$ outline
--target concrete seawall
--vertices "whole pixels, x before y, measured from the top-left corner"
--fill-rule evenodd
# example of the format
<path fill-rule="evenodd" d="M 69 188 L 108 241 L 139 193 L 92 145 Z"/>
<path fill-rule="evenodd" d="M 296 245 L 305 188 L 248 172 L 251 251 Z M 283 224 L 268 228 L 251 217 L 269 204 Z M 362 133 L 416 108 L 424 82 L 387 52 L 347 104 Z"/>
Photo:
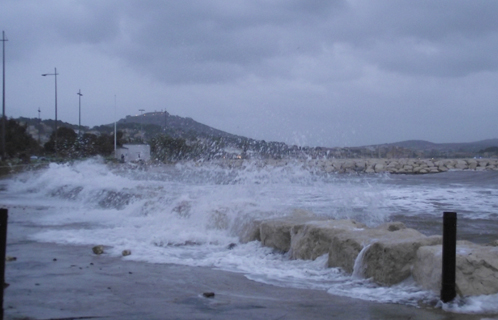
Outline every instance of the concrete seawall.
<path fill-rule="evenodd" d="M 416 230 L 408 228 L 401 222 L 393 222 L 370 228 L 353 220 L 328 220 L 307 214 L 301 215 L 256 221 L 248 225 L 240 239 L 243 242 L 258 240 L 265 246 L 284 252 L 289 252 L 291 259 L 313 260 L 322 255 L 328 254 L 328 267 L 336 267 L 351 275 L 370 279 L 379 285 L 386 286 L 394 285 L 412 277 L 419 286 L 438 294 L 441 287 L 441 263 L 442 240 L 441 236 L 425 236 Z M 498 250 L 497 241 L 485 246 L 461 240 L 457 245 L 457 277 L 456 281 L 457 293 L 461 296 L 489 295 L 498 293 Z"/>

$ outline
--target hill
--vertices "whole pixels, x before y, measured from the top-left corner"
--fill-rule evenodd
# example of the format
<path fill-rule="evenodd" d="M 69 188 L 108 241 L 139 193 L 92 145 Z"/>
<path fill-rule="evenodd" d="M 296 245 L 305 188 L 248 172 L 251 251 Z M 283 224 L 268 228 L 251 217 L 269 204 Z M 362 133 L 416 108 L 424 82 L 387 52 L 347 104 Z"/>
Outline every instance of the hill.
<path fill-rule="evenodd" d="M 381 145 L 377 145 L 376 147 L 387 146 L 405 148 L 417 152 L 421 152 L 431 157 L 466 157 L 479 155 L 485 152 L 486 149 L 498 146 L 498 139 L 487 139 L 479 141 L 466 143 L 437 143 L 421 140 L 411 140 Z"/>
<path fill-rule="evenodd" d="M 126 116 L 126 118 L 118 121 L 118 126 L 134 123 L 137 124 L 144 124 L 155 125 L 161 127 L 163 132 L 173 137 L 192 137 L 196 136 L 209 137 L 216 137 L 244 139 L 249 139 L 244 137 L 235 135 L 219 130 L 198 122 L 188 117 L 184 118 L 179 116 L 170 115 L 166 110 L 161 112 L 150 112 L 135 116 Z"/>
<path fill-rule="evenodd" d="M 343 158 L 465 158 L 478 156 L 491 157 L 498 157 L 498 139 L 491 139 L 467 143 L 437 143 L 421 140 L 410 140 L 393 143 L 356 147 L 339 148 L 335 147 L 320 147 L 290 146 L 280 142 L 267 142 L 263 140 L 256 140 L 228 133 L 211 127 L 188 118 L 172 115 L 165 111 L 144 113 L 136 116 L 127 116 L 117 122 L 117 128 L 122 136 L 122 143 L 150 143 L 153 149 L 168 149 L 169 154 L 177 152 L 177 159 L 194 158 L 198 159 L 227 158 Z M 42 144 L 47 141 L 54 127 L 54 121 L 24 118 L 19 118 L 18 121 L 27 126 L 27 131 Z M 114 123 L 92 127 L 82 127 L 83 133 L 114 135 Z M 77 131 L 79 126 L 58 121 L 58 127 L 66 127 Z"/>

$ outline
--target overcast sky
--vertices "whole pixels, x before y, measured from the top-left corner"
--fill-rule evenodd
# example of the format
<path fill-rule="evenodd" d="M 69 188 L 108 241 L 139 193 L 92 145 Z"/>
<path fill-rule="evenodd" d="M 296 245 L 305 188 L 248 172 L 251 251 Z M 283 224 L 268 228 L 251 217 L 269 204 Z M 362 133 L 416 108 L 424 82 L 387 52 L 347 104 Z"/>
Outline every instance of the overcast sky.
<path fill-rule="evenodd" d="M 54 119 L 54 77 L 40 74 L 58 72 L 58 119 L 78 124 L 78 89 L 82 92 L 82 124 L 89 126 L 111 123 L 128 115 L 165 110 L 171 114 L 187 117 L 224 131 L 257 139 L 313 146 L 358 146 L 419 139 L 435 142 L 468 142 L 498 137 L 498 1 L 422 0 L 328 0 L 163 0 L 0 0 L 0 30 L 6 31 L 6 113 L 9 117 L 37 117 L 40 107 L 42 119 Z"/>

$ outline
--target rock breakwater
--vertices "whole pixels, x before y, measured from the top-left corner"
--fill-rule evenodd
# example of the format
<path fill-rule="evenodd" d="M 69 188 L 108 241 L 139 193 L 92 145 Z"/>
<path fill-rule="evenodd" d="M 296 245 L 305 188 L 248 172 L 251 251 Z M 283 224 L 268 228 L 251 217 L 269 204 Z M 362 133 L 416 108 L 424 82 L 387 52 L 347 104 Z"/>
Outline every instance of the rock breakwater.
<path fill-rule="evenodd" d="M 241 241 L 261 241 L 262 245 L 284 252 L 288 252 L 291 259 L 313 260 L 322 255 L 328 254 L 328 267 L 336 267 L 351 275 L 367 278 L 382 286 L 392 286 L 412 277 L 419 286 L 439 294 L 441 285 L 441 247 L 442 240 L 441 236 L 426 236 L 416 230 L 408 228 L 401 222 L 391 222 L 372 228 L 352 220 L 332 220 L 308 215 L 302 215 L 262 220 L 248 224 Z M 478 245 L 467 241 L 459 241 L 457 245 L 457 274 L 456 285 L 460 296 L 498 294 L 498 248 L 493 243 L 487 246 Z"/>
<path fill-rule="evenodd" d="M 282 167 L 291 164 L 297 164 L 309 169 L 321 171 L 327 173 L 381 173 L 404 174 L 423 174 L 438 173 L 453 170 L 494 171 L 498 171 L 498 159 L 412 159 L 407 158 L 399 159 L 380 159 L 371 158 L 367 159 L 323 159 L 301 160 L 274 159 L 258 160 L 257 165 L 263 167 L 267 166 Z M 244 166 L 246 160 L 225 160 L 222 165 L 235 168 Z"/>

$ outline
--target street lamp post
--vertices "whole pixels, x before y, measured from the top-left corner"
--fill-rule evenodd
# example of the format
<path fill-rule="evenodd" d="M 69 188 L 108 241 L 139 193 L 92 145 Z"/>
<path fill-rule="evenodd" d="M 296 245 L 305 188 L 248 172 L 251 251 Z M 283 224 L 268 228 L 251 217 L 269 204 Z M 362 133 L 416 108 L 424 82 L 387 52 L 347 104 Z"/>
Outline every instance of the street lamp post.
<path fill-rule="evenodd" d="M 41 111 L 39 107 L 38 110 L 38 118 L 39 116 L 38 121 L 38 144 L 42 143 L 41 142 Z"/>
<path fill-rule="evenodd" d="M 5 37 L 5 33 L 6 32 L 2 31 L 2 38 L 0 41 L 2 41 L 3 45 L 2 44 L 3 52 L 3 57 L 2 61 L 3 61 L 2 92 L 2 144 L 2 148 L 1 153 L 2 160 L 5 160 L 6 144 L 6 125 L 5 104 L 5 42 L 8 41 Z"/>
<path fill-rule="evenodd" d="M 142 144 L 144 139 L 143 124 L 143 119 L 140 119 L 141 128 Z M 143 112 L 146 110 L 142 109 L 139 109 L 140 113 L 141 111 L 141 116 L 143 116 Z"/>
<path fill-rule="evenodd" d="M 78 133 L 80 138 L 81 138 L 81 99 L 82 93 L 81 95 L 81 91 L 80 89 L 78 93 L 77 93 L 79 97 L 79 129 Z"/>
<path fill-rule="evenodd" d="M 55 151 L 57 154 L 57 76 L 58 74 L 56 68 L 54 68 L 54 72 L 53 74 L 42 74 L 42 76 L 51 76 L 53 75 L 55 78 L 55 118 L 54 131 L 55 135 L 54 146 Z"/>

